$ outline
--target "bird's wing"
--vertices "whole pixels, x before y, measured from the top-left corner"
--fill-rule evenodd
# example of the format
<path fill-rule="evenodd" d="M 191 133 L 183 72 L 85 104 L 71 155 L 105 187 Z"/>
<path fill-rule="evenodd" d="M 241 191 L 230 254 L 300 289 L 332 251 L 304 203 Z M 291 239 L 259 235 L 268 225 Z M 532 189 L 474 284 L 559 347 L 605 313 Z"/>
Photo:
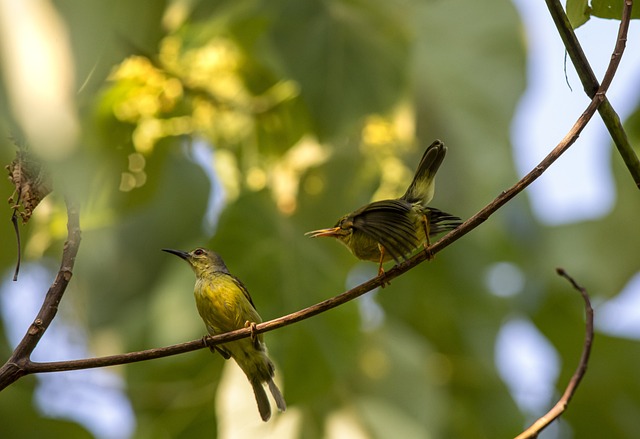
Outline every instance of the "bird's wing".
<path fill-rule="evenodd" d="M 262 320 L 258 312 L 247 289 L 244 285 L 239 279 L 232 275 L 230 275 L 232 280 L 235 284 L 242 292 L 247 301 L 251 305 L 251 309 L 245 309 L 246 313 L 244 315 L 248 322 L 254 324 L 261 323 Z M 263 338 L 262 334 L 258 334 L 258 335 L 254 337 L 253 332 L 251 339 L 256 350 L 264 350 L 265 348 L 263 344 Z M 244 308 L 244 305 L 239 304 L 240 308 Z M 245 324 L 246 327 L 246 321 Z"/>
<path fill-rule="evenodd" d="M 234 283 L 242 292 L 244 296 L 251 305 L 256 312 L 257 312 L 256 308 L 248 291 L 244 284 L 239 279 L 232 275 L 230 275 Z"/>
<path fill-rule="evenodd" d="M 396 262 L 412 251 L 418 246 L 419 242 L 411 216 L 411 205 L 405 201 L 397 200 L 385 200 L 372 203 L 354 214 L 353 223 L 354 228 L 367 235 L 383 246 Z"/>
<path fill-rule="evenodd" d="M 430 236 L 434 236 L 440 233 L 455 229 L 464 222 L 458 217 L 429 206 L 428 208 L 423 208 L 423 213 L 427 216 L 429 223 Z"/>

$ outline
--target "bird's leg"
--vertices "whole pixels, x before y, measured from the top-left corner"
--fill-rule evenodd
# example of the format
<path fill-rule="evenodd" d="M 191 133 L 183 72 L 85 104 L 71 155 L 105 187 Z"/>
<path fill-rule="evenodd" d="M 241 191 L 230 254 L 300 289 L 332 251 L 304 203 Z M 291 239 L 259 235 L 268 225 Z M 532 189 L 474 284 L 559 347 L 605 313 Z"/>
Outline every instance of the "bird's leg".
<path fill-rule="evenodd" d="M 216 352 L 221 354 L 221 357 L 222 355 L 224 359 L 229 359 L 230 355 L 225 351 L 215 345 L 213 346 L 209 345 L 207 340 L 208 336 L 207 337 L 206 335 L 202 337 L 202 341 L 204 345 L 208 347 L 211 352 L 215 354 Z"/>
<path fill-rule="evenodd" d="M 383 281 L 382 281 L 381 286 L 383 289 L 386 285 L 390 285 L 390 282 L 386 282 L 384 279 L 385 272 L 383 268 L 383 264 L 385 253 L 385 249 L 381 244 L 377 244 L 380 252 L 380 256 L 378 272 L 378 276 L 383 276 Z"/>
<path fill-rule="evenodd" d="M 424 249 L 426 254 L 427 260 L 432 260 L 434 257 L 430 249 L 430 245 L 431 245 L 429 236 L 430 232 L 430 223 L 428 218 L 423 212 L 421 219 L 425 234 L 425 240 L 423 243 Z"/>
<path fill-rule="evenodd" d="M 210 347 L 210 349 L 213 353 L 217 352 L 226 360 L 230 359 L 231 357 L 230 353 L 223 349 L 217 346 Z"/>
<path fill-rule="evenodd" d="M 246 321 L 244 327 L 246 328 L 250 328 L 251 333 L 250 338 L 253 344 L 256 349 L 260 349 L 260 343 L 257 336 L 256 330 L 256 326 L 257 326 L 255 322 Z"/>

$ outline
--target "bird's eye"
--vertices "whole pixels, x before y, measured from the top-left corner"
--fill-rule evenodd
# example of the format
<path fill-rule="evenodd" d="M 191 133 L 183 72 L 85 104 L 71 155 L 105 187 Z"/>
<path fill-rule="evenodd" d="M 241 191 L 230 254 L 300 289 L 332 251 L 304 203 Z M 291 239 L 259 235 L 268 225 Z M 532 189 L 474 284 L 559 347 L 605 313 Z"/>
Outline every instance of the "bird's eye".
<path fill-rule="evenodd" d="M 201 249 L 199 248 L 194 251 L 194 255 L 199 256 L 203 255 L 204 253 L 205 252 Z"/>

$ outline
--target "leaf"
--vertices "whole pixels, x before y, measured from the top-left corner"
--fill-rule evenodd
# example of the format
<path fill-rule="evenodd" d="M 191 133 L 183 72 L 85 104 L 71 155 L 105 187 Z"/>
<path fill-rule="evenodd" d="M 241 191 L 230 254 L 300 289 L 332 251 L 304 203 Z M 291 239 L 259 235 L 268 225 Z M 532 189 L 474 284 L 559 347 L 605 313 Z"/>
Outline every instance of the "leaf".
<path fill-rule="evenodd" d="M 624 4 L 624 0 L 591 0 L 591 15 L 602 18 L 620 20 L 622 16 L 622 12 Z M 631 19 L 636 19 L 640 18 L 640 10 L 637 6 L 632 9 Z"/>
<path fill-rule="evenodd" d="M 588 3 L 588 0 L 567 0 L 566 5 L 566 13 L 573 28 L 575 29 L 588 21 L 590 17 L 591 13 L 591 9 Z"/>
<path fill-rule="evenodd" d="M 567 0 L 566 8 L 566 12 L 570 22 L 574 29 L 575 29 L 587 22 L 591 16 L 607 19 L 613 19 L 620 20 L 622 16 L 624 1 L 620 0 L 592 0 L 590 6 L 588 0 Z M 632 8 L 631 19 L 636 19 L 640 18 L 640 8 Z"/>
<path fill-rule="evenodd" d="M 16 153 L 15 159 L 6 167 L 9 172 L 9 178 L 16 188 L 14 192 L 16 199 L 12 196 L 9 200 L 16 212 L 21 216 L 23 223 L 27 223 L 36 207 L 53 189 L 53 182 L 49 171 L 39 158 L 24 147 L 19 147 Z"/>

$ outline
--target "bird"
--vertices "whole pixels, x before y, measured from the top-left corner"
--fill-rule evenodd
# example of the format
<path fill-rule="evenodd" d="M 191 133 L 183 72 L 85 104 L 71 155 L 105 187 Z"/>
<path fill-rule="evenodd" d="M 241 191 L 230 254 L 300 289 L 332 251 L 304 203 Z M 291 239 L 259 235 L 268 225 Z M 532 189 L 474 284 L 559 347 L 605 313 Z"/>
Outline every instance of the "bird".
<path fill-rule="evenodd" d="M 214 251 L 199 247 L 189 252 L 170 249 L 161 249 L 185 260 L 195 272 L 196 279 L 194 294 L 197 309 L 210 335 L 219 334 L 247 327 L 255 328 L 255 324 L 263 322 L 246 287 L 239 279 L 230 273 L 221 256 Z M 271 406 L 264 388 L 265 382 L 273 397 L 280 412 L 286 411 L 286 403 L 281 392 L 273 380 L 275 367 L 268 355 L 262 334 L 253 335 L 250 337 L 209 347 L 211 351 L 220 353 L 224 359 L 233 358 L 246 375 L 253 389 L 259 412 L 263 421 L 268 421 L 271 416 Z"/>
<path fill-rule="evenodd" d="M 445 158 L 447 148 L 441 140 L 435 140 L 424 152 L 413 179 L 403 196 L 397 199 L 375 201 L 341 217 L 333 227 L 311 231 L 304 234 L 311 237 L 333 237 L 343 243 L 358 259 L 379 262 L 378 275 L 384 274 L 383 263 L 392 259 L 399 264 L 402 258 L 406 260 L 411 253 L 422 244 L 427 251 L 430 244 L 430 238 L 447 231 L 457 228 L 462 222 L 460 218 L 427 205 L 433 198 L 435 187 L 435 174 Z"/>

